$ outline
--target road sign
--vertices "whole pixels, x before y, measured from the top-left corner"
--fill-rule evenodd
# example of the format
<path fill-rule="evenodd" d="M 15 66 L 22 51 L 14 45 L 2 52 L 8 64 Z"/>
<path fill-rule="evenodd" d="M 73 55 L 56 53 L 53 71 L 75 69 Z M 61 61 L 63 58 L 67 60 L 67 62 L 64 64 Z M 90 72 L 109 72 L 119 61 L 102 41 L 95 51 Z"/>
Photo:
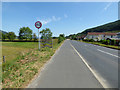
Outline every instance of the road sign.
<path fill-rule="evenodd" d="M 39 33 L 40 35 L 39 28 L 43 27 L 42 26 L 42 23 L 39 21 L 38 20 L 35 24 L 35 27 L 38 28 L 38 36 L 39 48 L 39 52 L 40 50 L 40 40 Z"/>
<path fill-rule="evenodd" d="M 38 21 L 35 23 L 35 27 L 39 29 L 40 27 L 41 29 L 42 23 L 39 21 Z"/>

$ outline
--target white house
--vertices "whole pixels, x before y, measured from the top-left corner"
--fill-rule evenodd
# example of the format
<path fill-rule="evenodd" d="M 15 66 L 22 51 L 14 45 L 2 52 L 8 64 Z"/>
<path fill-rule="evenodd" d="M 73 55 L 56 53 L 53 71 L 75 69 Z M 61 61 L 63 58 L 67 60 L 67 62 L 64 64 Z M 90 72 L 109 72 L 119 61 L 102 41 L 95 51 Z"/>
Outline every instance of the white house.
<path fill-rule="evenodd" d="M 87 39 L 91 39 L 98 40 L 96 39 L 101 40 L 103 40 L 106 39 L 104 40 L 109 39 L 116 38 L 117 37 L 117 33 L 111 33 L 99 32 L 89 32 L 86 37 Z"/>
<path fill-rule="evenodd" d="M 120 32 L 118 33 L 117 34 L 117 38 L 119 38 L 120 40 Z"/>

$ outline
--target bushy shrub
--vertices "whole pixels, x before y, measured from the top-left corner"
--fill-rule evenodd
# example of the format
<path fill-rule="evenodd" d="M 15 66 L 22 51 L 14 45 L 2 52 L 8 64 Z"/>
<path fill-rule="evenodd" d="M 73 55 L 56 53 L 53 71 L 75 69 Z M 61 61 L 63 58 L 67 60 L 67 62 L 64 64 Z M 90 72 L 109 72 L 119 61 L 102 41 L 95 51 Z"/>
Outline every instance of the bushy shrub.
<path fill-rule="evenodd" d="M 120 40 L 116 40 L 116 44 L 115 45 L 119 46 Z"/>
<path fill-rule="evenodd" d="M 102 40 L 102 44 L 106 44 L 106 40 Z"/>
<path fill-rule="evenodd" d="M 110 40 L 106 40 L 106 44 L 109 45 L 110 45 Z"/>
<path fill-rule="evenodd" d="M 115 40 L 111 40 L 111 45 L 114 45 L 115 44 Z"/>
<path fill-rule="evenodd" d="M 60 34 L 58 38 L 58 43 L 60 43 L 65 40 L 65 38 L 64 34 Z"/>
<path fill-rule="evenodd" d="M 82 41 L 84 41 L 88 42 L 89 40 L 90 39 L 85 39 Z"/>
<path fill-rule="evenodd" d="M 100 41 L 102 44 L 111 45 L 119 45 L 120 40 L 100 40 Z"/>
<path fill-rule="evenodd" d="M 64 40 L 63 37 L 59 37 L 58 39 L 58 43 L 62 42 Z"/>
<path fill-rule="evenodd" d="M 92 39 L 90 39 L 89 42 L 94 42 L 94 40 Z"/>

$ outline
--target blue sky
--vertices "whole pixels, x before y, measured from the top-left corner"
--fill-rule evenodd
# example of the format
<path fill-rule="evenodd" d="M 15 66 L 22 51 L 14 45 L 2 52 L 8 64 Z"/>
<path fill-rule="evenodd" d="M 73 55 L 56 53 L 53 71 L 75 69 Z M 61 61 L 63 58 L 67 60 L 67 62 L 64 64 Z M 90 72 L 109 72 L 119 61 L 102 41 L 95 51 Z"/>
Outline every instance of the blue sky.
<path fill-rule="evenodd" d="M 14 2 L 3 2 L 2 5 L 2 30 L 9 32 L 12 31 L 17 35 L 19 34 L 19 29 L 22 27 L 29 27 L 34 31 L 32 32 L 38 34 L 38 30 L 35 28 L 34 23 L 38 20 L 40 20 L 43 24 L 42 28 L 40 30 L 44 29 L 45 28 L 51 28 L 49 29 L 53 32 L 53 36 L 57 36 L 62 33 L 63 33 L 66 35 L 68 35 L 81 32 L 86 29 L 90 28 L 104 24 L 114 21 L 116 21 L 118 18 L 118 3 L 116 2 L 75 2 L 77 3 L 69 2 L 59 2 L 61 3 L 55 2 Z"/>

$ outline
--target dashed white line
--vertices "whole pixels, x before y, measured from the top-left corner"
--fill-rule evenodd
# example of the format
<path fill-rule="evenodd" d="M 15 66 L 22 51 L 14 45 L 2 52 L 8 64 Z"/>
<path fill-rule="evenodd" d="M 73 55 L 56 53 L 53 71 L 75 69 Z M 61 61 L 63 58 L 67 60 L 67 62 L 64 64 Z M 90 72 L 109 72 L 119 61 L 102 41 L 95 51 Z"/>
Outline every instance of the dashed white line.
<path fill-rule="evenodd" d="M 120 58 L 119 56 L 109 53 L 99 49 L 96 49 L 99 51 L 107 54 L 115 57 Z"/>
<path fill-rule="evenodd" d="M 70 44 L 71 46 L 82 60 L 88 68 L 93 74 L 95 77 L 100 83 L 103 87 L 104 88 L 109 88 L 110 86 L 105 82 L 103 78 L 99 75 L 90 67 L 86 61 L 82 56 L 74 47 L 70 42 Z"/>

